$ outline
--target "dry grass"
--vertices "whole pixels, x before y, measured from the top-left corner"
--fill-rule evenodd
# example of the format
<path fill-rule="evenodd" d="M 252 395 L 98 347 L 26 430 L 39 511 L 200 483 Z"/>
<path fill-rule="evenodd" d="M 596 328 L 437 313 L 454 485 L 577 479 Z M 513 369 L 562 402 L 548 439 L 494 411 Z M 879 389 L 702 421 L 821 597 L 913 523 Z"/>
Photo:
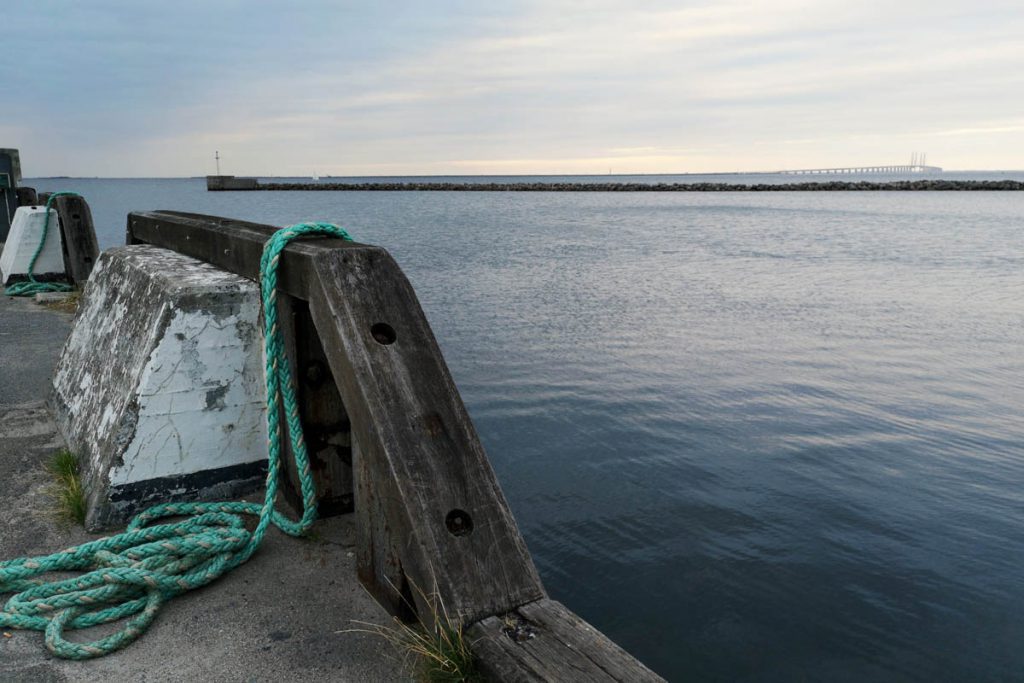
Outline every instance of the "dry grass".
<path fill-rule="evenodd" d="M 66 450 L 61 450 L 54 455 L 52 459 L 47 465 L 48 472 L 54 477 L 54 482 L 50 485 L 49 493 L 54 503 L 54 514 L 60 521 L 84 524 L 86 512 L 86 503 L 80 477 L 78 460 L 73 454 Z"/>
<path fill-rule="evenodd" d="M 460 620 L 450 615 L 436 590 L 428 595 L 416 588 L 430 611 L 430 619 L 426 620 L 421 617 L 411 624 L 394 617 L 391 625 L 383 625 L 357 621 L 362 627 L 351 631 L 368 633 L 383 638 L 396 650 L 405 665 L 413 676 L 423 683 L 455 683 L 462 682 L 481 683 L 485 680 L 477 669 L 470 644 L 465 634 Z"/>
<path fill-rule="evenodd" d="M 77 312 L 81 298 L 81 290 L 77 289 L 69 293 L 67 297 L 59 301 L 42 304 L 48 309 L 59 312 L 73 314 Z"/>

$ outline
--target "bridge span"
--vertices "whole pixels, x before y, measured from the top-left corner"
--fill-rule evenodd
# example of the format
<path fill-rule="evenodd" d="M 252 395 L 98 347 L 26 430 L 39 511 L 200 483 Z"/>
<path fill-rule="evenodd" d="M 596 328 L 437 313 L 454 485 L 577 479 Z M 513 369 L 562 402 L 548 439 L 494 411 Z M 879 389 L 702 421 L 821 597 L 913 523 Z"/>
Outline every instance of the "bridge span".
<path fill-rule="evenodd" d="M 851 174 L 909 174 L 942 173 L 942 167 L 922 165 L 892 165 L 857 167 L 808 169 L 786 170 L 776 172 L 785 175 L 828 175 Z"/>

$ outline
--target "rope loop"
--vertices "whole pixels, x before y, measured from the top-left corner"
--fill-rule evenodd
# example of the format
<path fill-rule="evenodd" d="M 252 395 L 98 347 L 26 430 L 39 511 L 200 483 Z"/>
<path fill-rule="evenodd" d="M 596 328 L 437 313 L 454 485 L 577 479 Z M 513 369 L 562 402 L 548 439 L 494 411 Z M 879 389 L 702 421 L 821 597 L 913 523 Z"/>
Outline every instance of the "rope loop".
<path fill-rule="evenodd" d="M 293 537 L 307 532 L 316 518 L 316 493 L 302 430 L 294 382 L 277 319 L 276 290 L 280 254 L 289 242 L 304 236 L 322 235 L 352 241 L 346 230 L 328 223 L 301 223 L 276 231 L 264 246 L 260 271 L 261 295 L 263 307 L 268 446 L 268 467 L 264 502 L 163 503 L 135 515 L 124 532 L 44 556 L 0 561 L 0 595 L 14 593 L 0 609 L 0 627 L 44 631 L 46 648 L 58 657 L 80 660 L 102 657 L 131 643 L 146 631 L 164 603 L 176 596 L 210 583 L 248 560 L 258 548 L 271 524 Z M 300 520 L 291 520 L 275 508 L 281 459 L 282 415 L 299 476 L 304 510 Z M 99 640 L 84 643 L 67 640 L 65 632 L 123 620 L 122 628 Z M 52 572 L 79 572 L 72 577 L 47 580 L 40 577 Z M 253 532 L 245 528 L 245 515 L 258 518 Z M 163 519 L 180 517 L 184 520 L 156 524 Z"/>

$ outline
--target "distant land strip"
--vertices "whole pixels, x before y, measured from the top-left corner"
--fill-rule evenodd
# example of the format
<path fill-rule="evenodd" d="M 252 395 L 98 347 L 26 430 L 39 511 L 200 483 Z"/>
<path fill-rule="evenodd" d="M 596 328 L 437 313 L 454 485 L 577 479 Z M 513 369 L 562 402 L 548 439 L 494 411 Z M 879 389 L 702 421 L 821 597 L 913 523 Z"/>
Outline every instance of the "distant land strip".
<path fill-rule="evenodd" d="M 722 183 L 598 183 L 544 182 L 480 183 L 444 182 L 293 183 L 257 182 L 245 187 L 226 187 L 222 190 L 293 191 L 455 191 L 478 192 L 769 192 L 794 191 L 1024 191 L 1024 182 L 1012 180 L 978 181 L 923 179 L 922 180 L 879 182 L 860 181 L 856 182 L 844 181 L 742 184 Z M 221 189 L 210 187 L 214 192 Z"/>

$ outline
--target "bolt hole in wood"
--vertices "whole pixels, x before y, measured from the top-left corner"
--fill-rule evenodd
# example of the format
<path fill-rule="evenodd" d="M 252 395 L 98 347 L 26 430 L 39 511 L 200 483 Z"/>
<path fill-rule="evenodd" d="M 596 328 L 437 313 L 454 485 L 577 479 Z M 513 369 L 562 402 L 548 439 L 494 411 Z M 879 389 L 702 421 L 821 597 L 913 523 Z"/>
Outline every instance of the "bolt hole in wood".
<path fill-rule="evenodd" d="M 307 364 L 304 375 L 306 382 L 310 387 L 317 388 L 323 384 L 328 375 L 327 371 L 323 363 L 316 361 L 312 361 Z"/>
<path fill-rule="evenodd" d="M 371 326 L 371 334 L 375 341 L 383 345 L 389 345 L 394 343 L 397 339 L 397 335 L 394 329 L 389 325 L 385 323 L 377 323 Z"/>
<path fill-rule="evenodd" d="M 473 528 L 473 523 L 469 514 L 462 510 L 458 509 L 453 509 L 447 514 L 445 522 L 447 528 L 452 535 L 457 536 L 469 535 Z"/>

